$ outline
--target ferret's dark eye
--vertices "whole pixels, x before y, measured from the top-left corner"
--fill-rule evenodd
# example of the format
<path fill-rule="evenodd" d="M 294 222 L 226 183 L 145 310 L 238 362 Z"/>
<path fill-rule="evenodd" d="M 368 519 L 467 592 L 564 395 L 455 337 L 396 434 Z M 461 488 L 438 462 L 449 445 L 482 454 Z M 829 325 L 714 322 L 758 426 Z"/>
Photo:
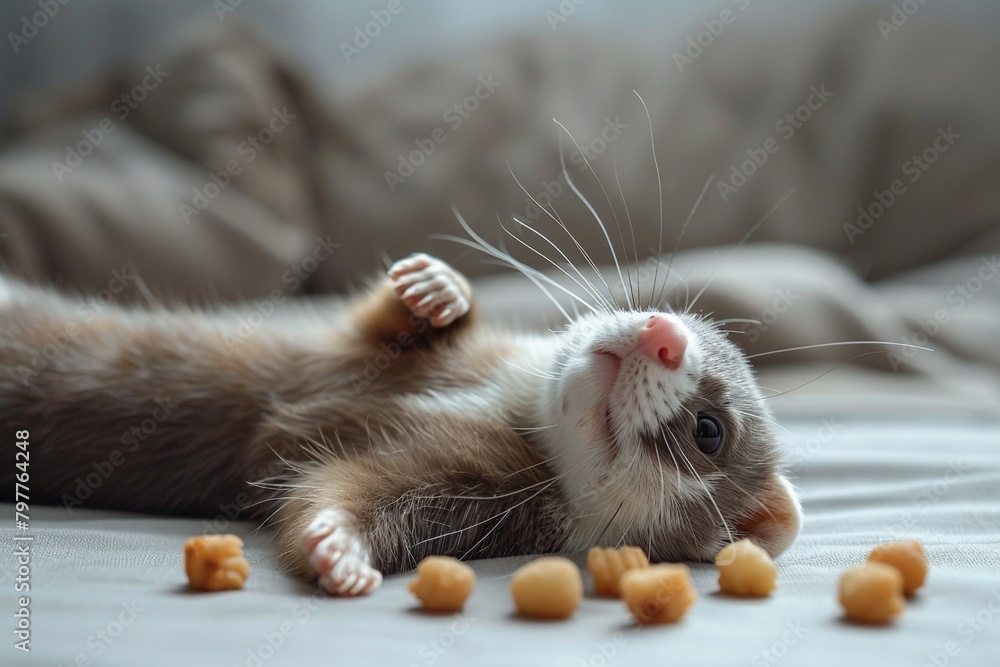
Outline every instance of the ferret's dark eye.
<path fill-rule="evenodd" d="M 699 413 L 696 428 L 694 435 L 695 441 L 701 451 L 708 455 L 714 455 L 720 451 L 723 443 L 723 430 L 721 425 L 715 418 Z"/>

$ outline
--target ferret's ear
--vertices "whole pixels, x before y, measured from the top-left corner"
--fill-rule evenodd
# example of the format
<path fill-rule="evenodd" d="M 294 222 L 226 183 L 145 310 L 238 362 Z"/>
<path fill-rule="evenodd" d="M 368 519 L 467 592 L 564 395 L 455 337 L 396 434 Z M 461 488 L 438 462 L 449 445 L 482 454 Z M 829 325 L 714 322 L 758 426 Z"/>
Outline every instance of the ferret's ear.
<path fill-rule="evenodd" d="M 794 541 L 798 535 L 801 527 L 802 513 L 800 504 L 793 488 L 786 478 L 775 472 L 769 489 L 761 500 L 767 509 L 760 508 L 758 513 L 740 525 L 739 529 L 767 551 L 772 557 L 776 557 L 786 550 Z"/>

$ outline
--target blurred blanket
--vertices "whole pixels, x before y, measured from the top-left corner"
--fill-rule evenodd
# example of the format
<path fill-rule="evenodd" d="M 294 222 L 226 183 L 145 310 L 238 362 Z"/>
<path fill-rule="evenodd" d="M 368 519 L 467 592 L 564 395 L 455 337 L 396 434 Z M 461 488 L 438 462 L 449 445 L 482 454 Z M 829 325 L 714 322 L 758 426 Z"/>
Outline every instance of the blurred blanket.
<path fill-rule="evenodd" d="M 694 307 L 717 318 L 739 318 L 736 338 L 751 354 L 827 342 L 872 340 L 934 348 L 934 354 L 903 346 L 827 347 L 755 359 L 763 369 L 777 361 L 809 367 L 807 379 L 840 362 L 855 361 L 864 383 L 887 377 L 922 378 L 966 407 L 999 412 L 1000 304 L 1000 196 L 999 43 L 976 29 L 926 20 L 885 32 L 881 10 L 859 7 L 787 31 L 780 26 L 754 26 L 703 48 L 684 47 L 658 60 L 575 38 L 519 39 L 460 60 L 410 67 L 352 99 L 325 100 L 283 55 L 247 29 L 215 23 L 159 61 L 122 69 L 72 89 L 28 99 L 14 112 L 0 159 L 0 260 L 11 275 L 120 300 L 283 300 L 289 295 L 340 292 L 391 259 L 419 250 L 435 253 L 475 277 L 498 271 L 479 255 L 433 234 L 465 235 L 451 211 L 453 203 L 479 235 L 504 245 L 527 264 L 561 275 L 524 244 L 559 259 L 547 236 L 578 266 L 587 265 L 575 242 L 599 265 L 633 262 L 625 282 L 640 280 L 642 297 L 650 298 L 661 252 L 682 248 L 670 274 L 677 306 L 706 288 Z M 553 323 L 558 312 L 536 289 L 507 275 L 480 281 L 489 316 L 534 327 Z M 623 298 L 618 270 L 609 267 L 603 276 Z M 704 198 L 689 225 L 683 225 L 704 185 Z M 551 206 L 565 223 L 565 230 L 544 210 Z M 731 248 L 752 230 L 748 245 Z"/>

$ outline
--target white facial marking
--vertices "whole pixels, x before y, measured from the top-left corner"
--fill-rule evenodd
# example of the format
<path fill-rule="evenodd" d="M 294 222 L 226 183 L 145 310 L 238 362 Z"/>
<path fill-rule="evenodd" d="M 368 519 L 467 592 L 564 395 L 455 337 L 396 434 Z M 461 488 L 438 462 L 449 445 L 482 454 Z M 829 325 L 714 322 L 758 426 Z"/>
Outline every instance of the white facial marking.
<path fill-rule="evenodd" d="M 640 333 L 655 314 L 647 312 L 619 312 L 612 314 L 591 314 L 576 320 L 560 337 L 560 352 L 552 370 L 558 377 L 547 384 L 548 400 L 542 400 L 538 422 L 557 425 L 543 433 L 542 440 L 555 458 L 555 469 L 562 475 L 571 502 L 583 513 L 594 512 L 585 531 L 608 522 L 607 509 L 621 508 L 615 523 L 623 527 L 633 523 L 645 526 L 653 525 L 672 510 L 672 499 L 705 495 L 704 486 L 686 475 L 665 474 L 642 448 L 640 435 L 657 436 L 663 424 L 681 416 L 684 404 L 697 390 L 703 366 L 703 350 L 695 334 L 681 323 L 680 334 L 688 339 L 682 357 L 674 370 L 649 351 L 649 345 L 640 345 Z M 674 471 L 678 466 L 667 452 L 659 453 Z M 663 498 L 663 503 L 648 503 L 650 498 Z"/>

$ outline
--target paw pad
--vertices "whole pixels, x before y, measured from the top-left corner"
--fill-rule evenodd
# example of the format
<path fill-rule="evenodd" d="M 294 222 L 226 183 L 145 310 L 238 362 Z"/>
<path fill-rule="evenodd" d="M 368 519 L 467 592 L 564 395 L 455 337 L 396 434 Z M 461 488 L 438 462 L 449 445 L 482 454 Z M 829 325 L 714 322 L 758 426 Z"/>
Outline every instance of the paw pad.
<path fill-rule="evenodd" d="M 333 595 L 354 596 L 370 593 L 381 584 L 382 574 L 370 566 L 370 555 L 358 532 L 355 520 L 349 513 L 339 509 L 333 508 L 321 511 L 302 534 L 302 545 L 311 567 L 319 576 L 319 586 Z"/>
<path fill-rule="evenodd" d="M 434 327 L 445 327 L 468 312 L 470 308 L 471 289 L 464 277 L 451 267 L 438 259 L 422 254 L 417 254 L 395 263 L 389 270 L 389 277 L 398 296 L 416 316 L 429 319 Z"/>

